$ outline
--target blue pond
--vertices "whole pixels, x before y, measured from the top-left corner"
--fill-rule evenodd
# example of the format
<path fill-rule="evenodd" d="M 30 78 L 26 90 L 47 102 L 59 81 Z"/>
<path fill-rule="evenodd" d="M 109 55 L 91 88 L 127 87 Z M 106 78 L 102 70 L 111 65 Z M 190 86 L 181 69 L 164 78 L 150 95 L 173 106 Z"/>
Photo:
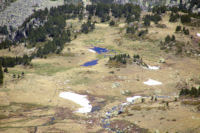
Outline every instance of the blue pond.
<path fill-rule="evenodd" d="M 97 64 L 98 62 L 98 60 L 95 60 L 87 62 L 81 66 L 87 66 L 85 67 L 89 66 L 92 66 Z"/>
<path fill-rule="evenodd" d="M 95 47 L 91 49 L 95 51 L 99 54 L 108 52 L 109 51 L 105 48 Z"/>

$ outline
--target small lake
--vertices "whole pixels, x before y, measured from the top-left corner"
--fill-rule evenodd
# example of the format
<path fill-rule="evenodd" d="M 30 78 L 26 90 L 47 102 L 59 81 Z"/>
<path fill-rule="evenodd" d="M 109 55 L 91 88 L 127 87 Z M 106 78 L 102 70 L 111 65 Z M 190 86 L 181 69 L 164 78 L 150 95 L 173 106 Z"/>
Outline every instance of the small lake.
<path fill-rule="evenodd" d="M 87 62 L 80 66 L 87 66 L 85 67 L 89 66 L 93 66 L 97 64 L 98 64 L 98 60 L 94 60 Z"/>
<path fill-rule="evenodd" d="M 108 49 L 99 47 L 94 47 L 89 49 L 90 52 L 94 52 L 95 54 L 95 52 L 99 54 L 105 53 L 109 52 Z M 85 63 L 82 65 L 80 66 L 86 66 L 84 67 L 93 66 L 97 64 L 98 64 L 98 59 L 90 61 L 89 61 Z"/>
<path fill-rule="evenodd" d="M 97 47 L 93 47 L 95 48 L 90 48 L 99 54 L 105 53 L 109 51 L 105 48 Z"/>

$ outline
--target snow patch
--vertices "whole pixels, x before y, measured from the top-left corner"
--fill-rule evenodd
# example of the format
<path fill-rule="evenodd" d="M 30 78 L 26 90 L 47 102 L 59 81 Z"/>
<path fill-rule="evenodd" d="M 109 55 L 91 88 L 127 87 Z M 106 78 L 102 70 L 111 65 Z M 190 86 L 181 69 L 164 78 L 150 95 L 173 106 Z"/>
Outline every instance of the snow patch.
<path fill-rule="evenodd" d="M 89 52 L 96 53 L 96 51 L 91 49 L 88 49 Z"/>
<path fill-rule="evenodd" d="M 142 97 L 140 96 L 132 96 L 134 97 L 129 97 L 127 98 L 127 102 L 133 102 L 138 99 Z"/>
<path fill-rule="evenodd" d="M 159 70 L 161 68 L 158 66 L 152 66 L 148 65 L 148 69 L 153 70 Z"/>
<path fill-rule="evenodd" d="M 144 82 L 143 83 L 150 86 L 157 85 L 161 85 L 162 83 L 158 81 L 150 79 L 148 81 Z"/>
<path fill-rule="evenodd" d="M 59 97 L 69 100 L 70 100 L 83 107 L 81 108 L 80 108 L 75 112 L 82 113 L 86 113 L 91 112 L 92 108 L 92 106 L 87 98 L 87 95 L 82 95 L 70 92 L 61 92 L 59 95 Z"/>

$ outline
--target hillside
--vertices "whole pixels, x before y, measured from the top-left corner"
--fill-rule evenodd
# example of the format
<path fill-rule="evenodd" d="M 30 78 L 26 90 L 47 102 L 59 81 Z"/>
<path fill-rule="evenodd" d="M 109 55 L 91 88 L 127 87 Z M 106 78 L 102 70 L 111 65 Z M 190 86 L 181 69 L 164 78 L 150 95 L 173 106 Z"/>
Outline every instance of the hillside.
<path fill-rule="evenodd" d="M 42 10 L 38 10 L 26 19 L 20 27 L 10 33 L 6 32 L 6 27 L 0 27 L 0 32 L 6 39 L 0 43 L 0 133 L 46 133 L 50 132 L 55 133 L 158 133 L 200 133 L 200 34 L 200 16 L 187 9 L 187 13 L 179 7 L 155 6 L 149 12 L 142 10 L 140 6 L 133 4 L 117 4 L 103 3 L 93 4 L 89 1 L 84 1 L 83 6 L 81 3 L 77 4 L 68 4 Z"/>

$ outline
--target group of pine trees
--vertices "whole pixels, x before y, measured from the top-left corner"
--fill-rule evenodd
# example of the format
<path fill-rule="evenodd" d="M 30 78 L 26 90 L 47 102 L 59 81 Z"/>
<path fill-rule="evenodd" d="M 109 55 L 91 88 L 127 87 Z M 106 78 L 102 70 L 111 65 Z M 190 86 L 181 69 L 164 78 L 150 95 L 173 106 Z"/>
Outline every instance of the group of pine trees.
<path fill-rule="evenodd" d="M 182 32 L 186 35 L 189 35 L 189 29 L 188 29 L 184 27 L 182 28 L 181 26 L 177 26 L 176 28 L 176 32 Z"/>
<path fill-rule="evenodd" d="M 44 42 L 48 41 L 47 38 L 53 38 L 53 40 L 58 39 L 64 39 L 60 37 L 63 33 L 64 34 L 66 35 L 65 30 L 66 23 L 66 19 L 73 18 L 77 17 L 78 15 L 83 14 L 83 8 L 82 4 L 75 5 L 71 4 L 67 4 L 65 5 L 60 6 L 56 7 L 53 7 L 50 9 L 45 8 L 44 10 L 40 10 L 36 11 L 28 18 L 23 23 L 16 32 L 16 33 L 15 37 L 13 41 L 16 42 L 27 42 L 33 46 L 34 47 L 36 43 L 40 42 Z M 3 42 L 2 43 L 0 47 L 1 49 L 10 47 L 11 45 L 15 45 L 16 43 L 6 41 L 9 39 Z M 56 44 L 52 44 L 56 41 L 52 41 L 51 45 L 55 45 Z M 59 48 L 60 46 L 56 48 L 60 49 Z M 53 51 L 55 50 L 51 50 L 49 51 Z M 70 38 L 69 35 L 68 38 Z"/>
<path fill-rule="evenodd" d="M 21 35 L 20 40 L 24 41 L 25 40 L 29 42 L 34 47 L 36 43 L 40 42 L 44 42 L 46 43 L 42 46 L 38 48 L 37 52 L 32 54 L 30 58 L 39 57 L 46 57 L 44 56 L 50 53 L 55 53 L 59 54 L 62 50 L 64 48 L 64 44 L 67 42 L 71 41 L 71 32 L 69 29 L 65 30 L 66 23 L 66 19 L 74 18 L 79 16 L 83 14 L 83 7 L 81 4 L 75 5 L 71 4 L 59 6 L 57 7 L 53 7 L 49 10 L 46 8 L 45 10 L 41 10 L 37 11 L 24 22 L 23 27 L 25 27 L 25 31 L 27 36 L 26 38 L 22 36 Z M 35 28 L 33 23 L 29 23 L 32 19 L 35 19 L 40 21 L 40 22 L 44 24 L 40 26 Z M 91 27 L 94 25 L 89 25 L 89 29 Z M 50 40 L 46 38 L 53 38 Z"/>
<path fill-rule="evenodd" d="M 3 41 L 0 43 L 0 49 L 5 49 L 9 48 L 13 45 L 16 45 L 16 43 L 11 41 L 7 39 Z"/>
<path fill-rule="evenodd" d="M 182 15 L 181 17 L 181 21 L 184 25 L 186 23 L 190 23 L 191 21 L 191 17 L 188 15 Z"/>
<path fill-rule="evenodd" d="M 159 14 L 165 13 L 168 9 L 167 7 L 162 5 L 163 6 L 156 5 L 158 6 L 154 6 L 152 10 L 152 13 Z"/>
<path fill-rule="evenodd" d="M 96 4 L 88 5 L 87 5 L 86 9 L 88 12 L 90 16 L 94 16 L 94 15 L 99 17 L 100 19 L 101 17 L 101 22 L 105 22 L 110 20 L 110 15 L 111 13 L 113 17 L 118 18 L 124 17 L 126 18 L 126 22 L 128 23 L 132 22 L 136 20 L 139 20 L 141 12 L 141 8 L 137 5 L 132 4 L 130 3 L 122 5 L 120 4 L 101 3 L 94 3 Z"/>
<path fill-rule="evenodd" d="M 169 23 L 170 22 L 177 22 L 180 17 L 181 16 L 177 13 L 173 13 L 173 11 L 170 15 Z"/>
<path fill-rule="evenodd" d="M 132 26 L 128 26 L 126 29 L 126 33 L 129 34 L 133 34 L 137 33 L 137 36 L 140 37 L 148 33 L 148 29 L 144 30 L 140 30 L 139 32 L 138 27 L 135 27 L 133 24 Z"/>
<path fill-rule="evenodd" d="M 154 6 L 152 10 L 153 13 L 156 14 L 161 14 L 166 12 L 167 11 L 171 11 L 169 22 L 177 22 L 179 18 L 183 24 L 185 24 L 190 23 L 192 19 L 190 18 L 192 17 L 198 19 L 200 19 L 200 13 L 193 13 L 192 10 L 193 6 L 197 6 L 196 5 L 200 6 L 197 1 L 199 0 L 192 0 L 191 2 L 190 0 L 190 5 L 189 9 L 186 5 L 180 3 L 180 4 L 177 8 L 177 6 L 170 7 L 164 6 Z M 180 11 L 186 13 L 188 14 L 180 15 L 178 12 Z M 148 21 L 147 19 L 146 21 Z"/>
<path fill-rule="evenodd" d="M 8 31 L 7 26 L 3 25 L 5 26 L 0 26 L 0 34 L 7 35 L 8 35 Z"/>
<path fill-rule="evenodd" d="M 174 35 L 170 36 L 171 35 L 167 35 L 165 38 L 164 42 L 161 41 L 160 46 L 161 46 L 160 49 L 163 50 L 167 49 L 171 49 L 171 47 L 175 45 L 176 41 L 176 39 Z"/>
<path fill-rule="evenodd" d="M 0 61 L 0 85 L 3 84 L 3 77 L 4 79 L 3 74 L 2 65 Z"/>
<path fill-rule="evenodd" d="M 88 31 L 93 31 L 91 30 L 95 29 L 95 23 L 93 23 L 90 21 L 86 22 L 88 23 L 83 23 L 81 27 L 81 32 L 85 33 L 86 34 L 90 32 Z"/>
<path fill-rule="evenodd" d="M 4 73 L 8 73 L 8 69 L 7 66 L 5 66 L 3 71 L 3 65 L 2 65 L 2 62 L 1 62 L 2 60 L 0 60 L 0 85 L 2 85 L 4 80 Z M 24 77 L 24 72 L 21 73 L 21 75 L 18 74 L 17 78 L 19 79 L 20 77 Z M 13 74 L 13 78 L 16 78 L 16 75 L 15 74 Z M 5 63 L 5 62 L 4 62 Z M 4 64 L 5 65 L 5 64 Z"/>
<path fill-rule="evenodd" d="M 22 56 L 24 57 L 0 57 L 0 61 L 2 66 L 5 67 L 14 67 L 16 65 L 29 65 L 32 59 L 26 55 Z"/>
<path fill-rule="evenodd" d="M 196 97 L 200 97 L 200 86 L 198 89 L 195 87 L 190 88 L 192 89 L 186 89 L 188 88 L 182 89 L 181 90 L 179 95 L 182 96 L 187 96 Z"/>
<path fill-rule="evenodd" d="M 109 60 L 109 62 L 116 62 L 117 64 L 121 64 L 125 65 L 129 62 L 130 63 L 134 63 L 141 66 L 146 67 L 148 67 L 146 63 L 144 63 L 141 57 L 137 54 L 134 55 L 132 59 L 129 54 L 119 54 L 117 55 L 113 56 L 115 57 L 110 57 Z"/>
<path fill-rule="evenodd" d="M 180 15 L 177 13 L 171 13 L 170 17 L 169 22 L 177 22 L 180 17 L 181 23 L 186 24 L 191 22 L 191 16 L 187 14 L 188 15 Z"/>
<path fill-rule="evenodd" d="M 125 64 L 127 63 L 127 59 L 130 59 L 130 55 L 128 54 L 120 54 L 116 55 L 114 57 L 110 57 L 109 60 L 110 61 L 114 61 L 118 63 Z"/>
<path fill-rule="evenodd" d="M 143 19 L 144 23 L 144 25 L 148 27 L 148 25 L 149 27 L 151 23 L 149 22 L 153 21 L 155 24 L 159 24 L 157 23 L 162 20 L 161 16 L 159 14 L 155 14 L 153 15 L 145 15 Z"/>
<path fill-rule="evenodd" d="M 173 34 L 170 38 L 170 35 L 167 35 L 165 38 L 165 43 L 167 43 L 174 42 L 176 39 L 174 35 Z"/>

